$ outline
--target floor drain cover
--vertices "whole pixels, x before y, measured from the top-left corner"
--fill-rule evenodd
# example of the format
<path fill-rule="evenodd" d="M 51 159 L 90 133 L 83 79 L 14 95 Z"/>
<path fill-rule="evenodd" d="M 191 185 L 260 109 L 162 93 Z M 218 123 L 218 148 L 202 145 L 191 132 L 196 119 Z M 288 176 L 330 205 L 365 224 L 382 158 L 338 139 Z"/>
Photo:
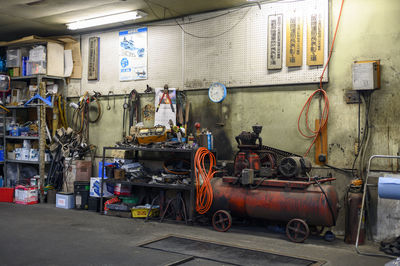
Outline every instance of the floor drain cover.
<path fill-rule="evenodd" d="M 176 263 L 173 265 L 245 265 L 322 265 L 321 261 L 313 260 L 278 254 L 236 247 L 223 244 L 219 244 L 210 242 L 202 241 L 174 236 L 170 236 L 165 238 L 141 245 L 140 247 L 180 254 L 190 256 L 190 260 L 186 259 L 181 262 Z"/>

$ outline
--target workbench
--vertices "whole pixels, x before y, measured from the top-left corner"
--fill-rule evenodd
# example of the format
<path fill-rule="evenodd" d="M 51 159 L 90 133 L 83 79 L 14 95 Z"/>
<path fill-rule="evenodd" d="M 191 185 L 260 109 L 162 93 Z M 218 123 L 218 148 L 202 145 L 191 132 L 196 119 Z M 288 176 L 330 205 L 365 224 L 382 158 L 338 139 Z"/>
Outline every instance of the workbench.
<path fill-rule="evenodd" d="M 151 184 L 143 182 L 137 182 L 116 180 L 110 181 L 113 183 L 128 184 L 135 187 L 139 187 L 151 189 L 157 189 L 161 191 L 172 190 L 181 191 L 185 191 L 189 192 L 189 204 L 186 205 L 188 216 L 188 222 L 192 223 L 194 219 L 195 189 L 194 163 L 194 159 L 197 149 L 164 148 L 152 148 L 136 146 L 130 147 L 103 147 L 102 164 L 103 169 L 101 175 L 101 187 L 100 208 L 102 214 L 104 206 L 103 192 L 104 186 L 104 182 L 111 182 L 104 178 L 105 168 L 105 162 L 106 154 L 107 150 L 115 150 L 134 151 L 134 161 L 138 162 L 140 158 L 140 154 L 145 152 L 150 153 L 155 153 L 170 154 L 172 158 L 176 155 L 190 159 L 190 171 L 189 175 L 191 182 L 189 185 L 179 184 L 165 184 L 159 183 L 155 184 Z"/>

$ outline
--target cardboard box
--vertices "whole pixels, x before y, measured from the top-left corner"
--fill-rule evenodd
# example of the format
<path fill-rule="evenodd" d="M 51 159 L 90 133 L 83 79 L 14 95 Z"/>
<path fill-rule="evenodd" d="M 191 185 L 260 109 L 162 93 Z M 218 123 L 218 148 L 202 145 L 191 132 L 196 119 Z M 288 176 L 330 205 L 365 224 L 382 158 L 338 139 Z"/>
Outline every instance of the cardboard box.
<path fill-rule="evenodd" d="M 101 178 L 99 177 L 91 177 L 90 182 L 90 197 L 100 197 L 101 189 Z M 114 187 L 111 185 L 107 185 L 104 181 L 103 186 L 103 197 L 113 197 L 114 195 Z"/>
<path fill-rule="evenodd" d="M 15 203 L 19 204 L 28 205 L 37 204 L 38 202 L 38 191 L 37 187 L 27 187 L 19 185 L 15 189 Z"/>

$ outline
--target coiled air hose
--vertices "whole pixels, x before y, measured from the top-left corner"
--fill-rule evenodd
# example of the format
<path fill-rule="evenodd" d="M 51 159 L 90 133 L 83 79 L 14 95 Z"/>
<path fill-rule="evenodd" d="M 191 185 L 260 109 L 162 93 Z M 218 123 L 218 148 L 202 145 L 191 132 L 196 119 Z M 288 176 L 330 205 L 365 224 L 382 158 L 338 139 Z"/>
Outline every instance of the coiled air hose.
<path fill-rule="evenodd" d="M 195 163 L 194 167 L 196 182 L 196 210 L 199 214 L 203 214 L 207 213 L 210 208 L 212 204 L 213 198 L 213 192 L 211 184 L 211 180 L 217 171 L 214 171 L 213 168 L 216 164 L 216 159 L 213 153 L 212 153 L 207 149 L 201 146 L 197 151 L 195 155 L 194 163 Z M 207 169 L 205 162 L 208 155 L 209 160 L 209 164 Z"/>

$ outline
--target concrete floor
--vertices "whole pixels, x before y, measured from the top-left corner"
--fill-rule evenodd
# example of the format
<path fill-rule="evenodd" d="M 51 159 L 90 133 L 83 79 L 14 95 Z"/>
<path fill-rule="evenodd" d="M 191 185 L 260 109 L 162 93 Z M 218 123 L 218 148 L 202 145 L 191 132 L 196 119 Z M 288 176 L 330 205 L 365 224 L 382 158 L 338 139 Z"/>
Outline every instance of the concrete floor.
<path fill-rule="evenodd" d="M 257 229 L 240 226 L 234 226 L 228 233 L 220 233 L 213 230 L 211 226 L 189 226 L 172 223 L 146 222 L 142 220 L 103 216 L 98 213 L 83 211 L 58 209 L 51 205 L 43 204 L 28 206 L 6 203 L 0 203 L 0 265 L 168 265 L 181 260 L 188 256 L 142 248 L 138 245 L 170 235 L 174 235 L 227 244 L 250 249 L 254 249 L 281 254 L 325 261 L 325 265 L 383 265 L 391 259 L 355 255 L 353 246 L 344 244 L 342 240 L 338 239 L 331 243 L 315 237 L 307 240 L 305 244 L 296 244 L 288 241 L 283 234 L 269 233 L 261 228 Z M 192 262 L 184 265 L 212 265 L 204 261 L 196 263 Z M 363 246 L 363 250 L 376 251 L 376 246 Z"/>

